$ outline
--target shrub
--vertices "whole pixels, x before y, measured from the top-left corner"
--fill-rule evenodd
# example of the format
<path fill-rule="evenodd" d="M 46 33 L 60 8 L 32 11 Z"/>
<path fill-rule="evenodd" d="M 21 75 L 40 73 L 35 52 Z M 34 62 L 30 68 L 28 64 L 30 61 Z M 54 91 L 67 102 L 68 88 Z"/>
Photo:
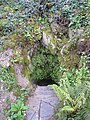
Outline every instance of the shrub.
<path fill-rule="evenodd" d="M 60 74 L 63 74 L 61 73 L 65 70 L 63 69 L 61 69 L 60 64 L 58 58 L 58 56 L 54 54 L 51 54 L 49 50 L 45 48 L 41 47 L 40 47 L 35 55 L 33 56 L 32 61 L 32 69 L 31 76 L 32 80 L 36 80 L 36 81 L 44 79 L 50 79 L 50 78 L 55 81 L 57 82 L 59 78 Z"/>
<path fill-rule="evenodd" d="M 58 112 L 56 114 L 57 120 L 61 120 L 65 119 L 65 120 L 69 119 L 74 120 L 89 120 L 90 114 L 90 105 L 89 107 L 90 101 L 90 96 L 89 98 L 90 94 L 90 72 L 86 66 L 86 65 L 83 60 L 85 60 L 85 56 L 84 59 L 80 60 L 84 63 L 81 64 L 83 65 L 79 70 L 75 69 L 71 72 L 64 72 L 63 76 L 61 77 L 60 82 L 59 81 L 60 86 L 54 85 L 52 85 L 52 87 L 55 91 L 56 92 L 58 97 L 60 101 L 60 104 L 58 108 Z"/>

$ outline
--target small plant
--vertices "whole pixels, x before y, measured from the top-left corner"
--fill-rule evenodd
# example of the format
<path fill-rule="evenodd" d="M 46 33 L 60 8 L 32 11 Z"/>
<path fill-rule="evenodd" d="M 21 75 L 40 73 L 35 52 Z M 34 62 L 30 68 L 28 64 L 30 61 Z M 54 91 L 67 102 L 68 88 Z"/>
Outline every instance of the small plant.
<path fill-rule="evenodd" d="M 0 70 L 0 82 L 1 80 L 4 81 L 5 87 L 9 90 L 11 90 L 17 86 L 15 85 L 17 85 L 15 76 L 11 71 L 10 73 L 10 68 L 1 67 Z"/>
<path fill-rule="evenodd" d="M 9 111 L 8 110 L 9 115 L 8 120 L 24 120 L 25 116 L 25 112 L 29 107 L 24 105 L 23 101 L 22 100 L 18 100 L 18 102 L 16 103 L 11 103 L 11 107 Z"/>

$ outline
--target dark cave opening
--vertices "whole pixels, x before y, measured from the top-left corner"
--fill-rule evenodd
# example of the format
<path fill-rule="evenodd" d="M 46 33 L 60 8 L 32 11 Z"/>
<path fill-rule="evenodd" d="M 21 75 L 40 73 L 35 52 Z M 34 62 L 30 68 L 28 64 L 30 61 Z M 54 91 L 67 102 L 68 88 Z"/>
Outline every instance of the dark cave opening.
<path fill-rule="evenodd" d="M 39 81 L 34 81 L 33 83 L 40 86 L 46 86 L 54 84 L 58 85 L 59 84 L 54 81 L 55 80 L 49 79 L 43 79 Z"/>

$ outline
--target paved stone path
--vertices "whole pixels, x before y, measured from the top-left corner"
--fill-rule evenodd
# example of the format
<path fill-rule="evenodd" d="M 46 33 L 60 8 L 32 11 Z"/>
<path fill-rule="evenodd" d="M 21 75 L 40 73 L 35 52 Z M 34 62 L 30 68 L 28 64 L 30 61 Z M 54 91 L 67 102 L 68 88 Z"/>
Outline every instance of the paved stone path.
<path fill-rule="evenodd" d="M 26 120 L 55 120 L 54 117 L 54 110 L 56 106 L 58 103 L 58 99 L 55 93 L 50 86 L 38 86 L 35 91 L 34 95 L 29 98 L 27 103 L 30 108 L 30 109 L 26 111 L 27 116 Z"/>

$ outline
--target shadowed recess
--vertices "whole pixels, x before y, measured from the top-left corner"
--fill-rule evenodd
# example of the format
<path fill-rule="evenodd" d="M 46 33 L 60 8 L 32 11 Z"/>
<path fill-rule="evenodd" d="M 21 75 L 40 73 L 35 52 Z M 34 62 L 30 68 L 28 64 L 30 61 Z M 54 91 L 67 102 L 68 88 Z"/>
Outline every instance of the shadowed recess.
<path fill-rule="evenodd" d="M 46 86 L 54 84 L 57 84 L 58 85 L 54 80 L 50 79 L 43 79 L 39 81 L 33 81 L 34 84 L 41 86 Z"/>

